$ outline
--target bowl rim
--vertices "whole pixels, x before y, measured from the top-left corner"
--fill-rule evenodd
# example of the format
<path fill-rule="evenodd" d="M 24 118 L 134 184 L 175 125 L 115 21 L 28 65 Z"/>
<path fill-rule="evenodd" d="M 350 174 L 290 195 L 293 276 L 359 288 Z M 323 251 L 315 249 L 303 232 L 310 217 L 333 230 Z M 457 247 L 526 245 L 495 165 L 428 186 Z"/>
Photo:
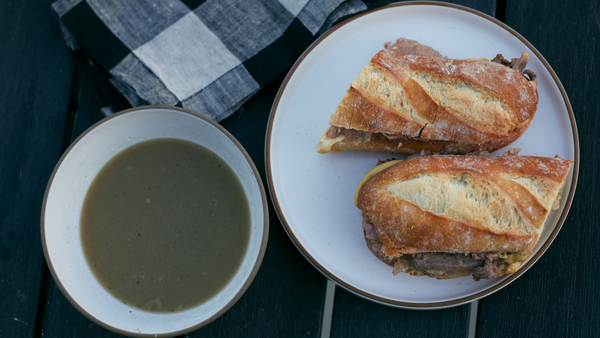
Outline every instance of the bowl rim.
<path fill-rule="evenodd" d="M 238 140 L 223 127 L 216 122 L 201 114 L 184 108 L 165 105 L 147 105 L 131 108 L 115 113 L 98 121 L 78 136 L 63 153 L 55 166 L 47 184 L 43 199 L 41 211 L 40 231 L 44 257 L 49 270 L 57 286 L 65 297 L 78 311 L 95 324 L 108 330 L 122 335 L 134 337 L 170 337 L 185 334 L 196 330 L 210 323 L 222 315 L 236 303 L 246 291 L 256 276 L 265 255 L 269 232 L 269 214 L 265 188 L 260 175 L 253 161 L 248 153 Z M 210 124 L 232 141 L 250 166 L 260 192 L 263 218 L 263 232 L 258 255 L 248 277 L 232 299 L 214 314 L 205 320 L 185 328 L 175 331 L 159 333 L 144 333 L 124 330 L 113 326 L 96 318 L 74 300 L 62 283 L 55 270 L 47 248 L 45 222 L 47 199 L 57 173 L 60 169 L 63 162 L 75 146 L 93 130 L 106 122 L 129 113 L 155 109 L 169 110 L 190 115 L 200 119 Z"/>

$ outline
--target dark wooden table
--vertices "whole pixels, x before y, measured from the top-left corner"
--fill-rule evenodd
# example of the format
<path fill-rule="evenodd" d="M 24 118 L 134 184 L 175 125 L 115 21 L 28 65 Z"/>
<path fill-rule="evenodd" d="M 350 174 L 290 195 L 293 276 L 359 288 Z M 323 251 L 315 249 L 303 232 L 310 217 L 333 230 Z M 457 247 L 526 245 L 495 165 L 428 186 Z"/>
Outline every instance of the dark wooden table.
<path fill-rule="evenodd" d="M 573 1 L 545 0 L 502 0 L 494 1 L 460 0 L 452 2 L 471 7 L 495 17 L 520 33 L 540 51 L 560 78 L 574 110 L 580 136 L 581 162 L 577 191 L 568 217 L 559 235 L 544 256 L 526 273 L 504 289 L 472 304 L 442 310 L 418 311 L 391 308 L 366 301 L 336 287 L 332 306 L 325 306 L 328 283 L 326 279 L 304 259 L 288 238 L 270 204 L 270 238 L 264 261 L 253 283 L 243 297 L 220 318 L 185 337 L 486 337 L 598 337 L 600 333 L 600 272 L 600 256 L 595 252 L 600 245 L 600 227 L 596 224 L 595 213 L 600 206 L 599 158 L 600 142 L 595 140 L 600 129 L 600 4 L 598 0 Z M 40 239 L 40 212 L 44 191 L 50 175 L 61 154 L 78 135 L 102 117 L 98 107 L 81 81 L 50 9 L 51 0 L 3 0 L 0 6 L 0 337 L 111 337 L 116 335 L 94 324 L 77 312 L 59 291 L 46 266 Z M 285 74 L 282 74 L 221 124 L 237 138 L 251 155 L 265 182 L 264 137 L 271 106 Z"/>

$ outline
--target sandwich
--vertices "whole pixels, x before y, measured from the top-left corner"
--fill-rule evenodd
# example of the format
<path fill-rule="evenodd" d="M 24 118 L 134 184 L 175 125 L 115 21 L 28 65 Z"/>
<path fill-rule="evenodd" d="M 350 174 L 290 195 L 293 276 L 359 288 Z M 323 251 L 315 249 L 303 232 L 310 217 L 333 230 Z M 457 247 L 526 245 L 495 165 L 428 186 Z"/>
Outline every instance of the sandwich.
<path fill-rule="evenodd" d="M 362 212 L 362 225 L 367 246 L 378 259 L 393 267 L 394 275 L 402 272 L 417 276 L 426 276 L 443 279 L 471 276 L 476 280 L 493 278 L 517 271 L 521 263 L 534 249 L 550 213 L 558 207 L 569 169 L 573 162 L 565 159 L 527 156 L 502 156 L 494 157 L 459 155 L 425 155 L 398 161 L 390 161 L 380 164 L 367 174 L 356 190 L 355 203 Z"/>
<path fill-rule="evenodd" d="M 521 57 L 508 61 L 500 54 L 491 60 L 486 58 L 461 60 L 445 58 L 438 52 L 413 40 L 399 39 L 394 44 L 386 43 L 385 48 L 376 54 L 353 82 L 332 115 L 328 126 L 322 134 L 316 152 L 325 153 L 332 151 L 362 150 L 404 154 L 415 154 L 423 150 L 445 154 L 464 154 L 476 151 L 495 151 L 513 142 L 525 132 L 534 117 L 538 102 L 536 74 L 525 68 L 529 59 L 528 53 L 524 52 Z"/>

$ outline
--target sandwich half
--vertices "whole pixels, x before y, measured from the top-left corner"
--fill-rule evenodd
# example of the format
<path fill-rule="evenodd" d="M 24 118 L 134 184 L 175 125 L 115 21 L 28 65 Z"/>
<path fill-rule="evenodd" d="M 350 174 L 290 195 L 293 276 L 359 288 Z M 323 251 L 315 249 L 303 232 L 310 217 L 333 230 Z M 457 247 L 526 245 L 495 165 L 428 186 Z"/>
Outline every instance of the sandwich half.
<path fill-rule="evenodd" d="M 384 49 L 375 55 L 352 83 L 331 117 L 328 127 L 322 134 L 316 150 L 320 153 L 348 150 L 364 150 L 403 154 L 419 153 L 423 150 L 445 154 L 463 154 L 481 150 L 492 152 L 513 142 L 528 128 L 536 112 L 538 99 L 536 75 L 531 70 L 525 70 L 529 57 L 526 51 L 520 58 L 507 61 L 499 54 L 494 59 L 458 60 L 445 58 L 438 52 L 413 40 L 400 39 L 393 44 L 387 43 Z"/>
<path fill-rule="evenodd" d="M 516 271 L 524 259 L 531 253 L 539 239 L 545 223 L 551 212 L 558 208 L 568 173 L 573 161 L 557 158 L 520 156 L 485 157 L 481 156 L 427 155 L 400 161 L 391 161 L 380 165 L 370 172 L 357 188 L 355 201 L 363 216 L 363 227 L 366 243 L 373 254 L 386 264 L 393 266 L 393 274 L 403 272 L 418 276 L 426 276 L 443 279 L 471 276 L 476 280 L 493 278 Z"/>

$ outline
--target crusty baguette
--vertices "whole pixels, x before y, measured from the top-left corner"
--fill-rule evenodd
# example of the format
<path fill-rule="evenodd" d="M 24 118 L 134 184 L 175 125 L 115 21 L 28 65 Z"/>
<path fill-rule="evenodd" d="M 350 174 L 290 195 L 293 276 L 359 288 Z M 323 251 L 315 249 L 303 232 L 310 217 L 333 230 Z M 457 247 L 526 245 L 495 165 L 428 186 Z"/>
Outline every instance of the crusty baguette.
<path fill-rule="evenodd" d="M 352 83 L 328 123 L 335 129 L 333 137 L 330 128 L 324 132 L 317 148 L 318 153 L 346 150 L 370 150 L 404 154 L 418 153 L 422 150 L 453 154 L 463 154 L 478 150 L 495 151 L 515 141 L 529 126 L 535 114 L 538 102 L 537 81 L 527 78 L 520 71 L 495 62 L 476 60 L 460 60 L 404 54 L 393 50 L 384 49 L 375 55 Z M 343 129 L 360 132 L 358 136 L 352 139 L 338 132 Z M 521 59 L 526 63 L 529 56 L 525 52 Z"/>
<path fill-rule="evenodd" d="M 548 216 L 560 199 L 569 169 L 573 161 L 556 158 L 517 156 L 491 157 L 448 155 L 430 155 L 404 160 L 378 173 L 364 184 L 358 193 L 357 205 L 376 232 L 369 235 L 365 229 L 365 237 L 371 251 L 385 263 L 392 265 L 403 255 L 427 252 L 437 252 L 471 254 L 476 253 L 530 253 L 538 240 Z M 400 270 L 418 275 L 423 274 L 404 265 Z"/>

